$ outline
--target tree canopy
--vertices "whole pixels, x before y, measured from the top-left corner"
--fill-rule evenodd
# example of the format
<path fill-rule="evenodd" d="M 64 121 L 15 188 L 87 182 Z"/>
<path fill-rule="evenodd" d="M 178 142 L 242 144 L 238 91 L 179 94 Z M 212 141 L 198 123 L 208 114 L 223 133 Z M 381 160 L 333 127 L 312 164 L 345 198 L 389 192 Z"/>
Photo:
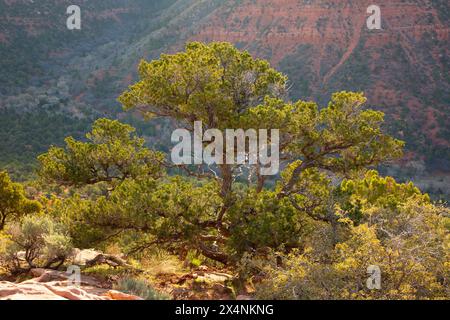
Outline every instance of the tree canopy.
<path fill-rule="evenodd" d="M 156 176 L 161 173 L 160 164 L 163 160 L 163 154 L 152 151 L 144 147 L 145 140 L 134 135 L 135 129 L 128 125 L 120 123 L 116 120 L 99 119 L 94 124 L 91 132 L 86 135 L 87 142 L 77 141 L 71 137 L 65 139 L 66 148 L 52 147 L 46 154 L 40 155 L 39 159 L 41 166 L 39 171 L 41 176 L 48 181 L 62 185 L 77 186 L 104 182 L 114 184 L 129 178 L 135 178 L 141 176 Z"/>

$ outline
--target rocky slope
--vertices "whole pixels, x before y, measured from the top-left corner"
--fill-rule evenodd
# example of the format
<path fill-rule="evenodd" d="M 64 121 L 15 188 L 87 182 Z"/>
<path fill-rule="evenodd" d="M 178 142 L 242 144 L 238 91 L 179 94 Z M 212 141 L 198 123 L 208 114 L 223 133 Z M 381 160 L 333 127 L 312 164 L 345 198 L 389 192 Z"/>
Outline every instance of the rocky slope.
<path fill-rule="evenodd" d="M 367 8 L 374 2 L 365 0 L 318 0 L 314 1 L 282 0 L 251 0 L 245 1 L 234 1 L 235 5 L 224 5 L 213 13 L 203 25 L 189 38 L 202 41 L 230 41 L 258 56 L 268 59 L 289 75 L 292 83 L 291 93 L 293 98 L 313 98 L 325 103 L 332 92 L 339 90 L 356 90 L 365 92 L 371 105 L 380 108 L 388 114 L 393 131 L 402 138 L 408 140 L 411 148 L 431 153 L 424 146 L 433 146 L 434 150 L 445 150 L 450 148 L 450 66 L 450 13 L 448 1 L 396 0 L 381 0 L 376 3 L 381 7 L 382 30 L 368 30 L 367 25 Z M 439 159 L 438 153 L 433 164 L 443 169 L 449 164 Z"/>
<path fill-rule="evenodd" d="M 32 279 L 17 283 L 14 282 L 0 281 L 0 300 L 143 300 L 139 297 L 130 295 L 114 290 L 102 288 L 102 284 L 93 277 L 81 276 L 81 281 L 80 286 L 75 286 L 68 280 L 68 276 L 62 272 L 40 269 L 33 269 L 29 272 L 35 277 Z"/>

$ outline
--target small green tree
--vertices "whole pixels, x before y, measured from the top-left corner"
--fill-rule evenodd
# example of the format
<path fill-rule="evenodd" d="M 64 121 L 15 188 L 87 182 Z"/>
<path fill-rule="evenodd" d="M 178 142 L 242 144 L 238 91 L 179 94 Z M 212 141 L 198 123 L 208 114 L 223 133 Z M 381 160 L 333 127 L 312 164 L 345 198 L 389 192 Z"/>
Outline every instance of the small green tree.
<path fill-rule="evenodd" d="M 18 220 L 22 216 L 27 214 L 39 212 L 41 209 L 41 205 L 36 201 L 27 199 L 22 184 L 12 182 L 7 172 L 0 172 L 0 230 L 3 230 L 7 222 Z"/>

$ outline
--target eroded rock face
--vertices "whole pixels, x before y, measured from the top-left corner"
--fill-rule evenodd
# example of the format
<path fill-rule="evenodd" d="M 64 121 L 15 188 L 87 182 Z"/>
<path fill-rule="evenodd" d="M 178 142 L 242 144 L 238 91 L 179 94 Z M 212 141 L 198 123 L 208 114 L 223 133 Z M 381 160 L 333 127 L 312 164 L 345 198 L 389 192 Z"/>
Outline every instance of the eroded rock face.
<path fill-rule="evenodd" d="M 189 39 L 207 42 L 214 41 L 229 41 L 259 57 L 266 58 L 289 76 L 292 88 L 290 92 L 292 98 L 311 99 L 326 104 L 332 92 L 343 90 L 364 91 L 370 105 L 381 109 L 391 118 L 404 121 L 396 121 L 395 125 L 401 128 L 396 134 L 402 139 L 408 138 L 413 142 L 428 139 L 432 142 L 430 146 L 444 150 L 450 146 L 450 141 L 444 136 L 446 120 L 448 124 L 448 99 L 450 88 L 448 77 L 448 64 L 450 32 L 448 1 L 402 0 L 300 0 L 244 0 L 235 5 L 224 2 L 223 6 L 210 15 Z M 369 30 L 367 26 L 368 8 L 373 4 L 379 5 L 381 12 L 381 30 Z M 404 137 L 402 132 L 409 132 Z M 435 151 L 428 149 L 429 154 Z"/>
<path fill-rule="evenodd" d="M 139 297 L 130 295 L 113 290 L 102 288 L 101 284 L 94 277 L 81 276 L 81 281 L 80 286 L 75 286 L 65 273 L 56 271 L 40 269 L 33 269 L 30 274 L 36 278 L 19 283 L 8 282 L 4 281 L 0 282 L 0 300 L 143 300 Z"/>
<path fill-rule="evenodd" d="M 102 296 L 88 293 L 86 290 L 72 286 L 68 286 L 63 282 L 54 282 L 44 283 L 34 282 L 32 279 L 23 283 L 0 282 L 0 299 L 3 300 L 111 300 L 106 296 Z"/>

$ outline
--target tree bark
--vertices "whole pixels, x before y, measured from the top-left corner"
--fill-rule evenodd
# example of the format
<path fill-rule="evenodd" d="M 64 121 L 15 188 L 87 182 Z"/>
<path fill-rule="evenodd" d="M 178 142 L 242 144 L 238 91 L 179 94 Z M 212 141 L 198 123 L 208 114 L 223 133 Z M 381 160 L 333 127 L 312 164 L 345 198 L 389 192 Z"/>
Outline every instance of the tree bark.
<path fill-rule="evenodd" d="M 218 251 L 215 251 L 209 248 L 204 244 L 200 242 L 199 245 L 199 249 L 202 254 L 206 257 L 213 260 L 220 262 L 226 265 L 230 263 L 228 255 Z"/>
<path fill-rule="evenodd" d="M 280 199 L 284 197 L 289 195 L 289 193 L 298 181 L 299 178 L 302 172 L 308 168 L 310 168 L 312 163 L 309 161 L 303 161 L 301 164 L 294 169 L 292 175 L 287 184 L 283 187 L 281 192 L 278 194 L 278 198 Z"/>
<path fill-rule="evenodd" d="M 2 212 L 0 212 L 0 230 L 1 232 L 4 228 L 6 223 L 6 214 Z"/>

